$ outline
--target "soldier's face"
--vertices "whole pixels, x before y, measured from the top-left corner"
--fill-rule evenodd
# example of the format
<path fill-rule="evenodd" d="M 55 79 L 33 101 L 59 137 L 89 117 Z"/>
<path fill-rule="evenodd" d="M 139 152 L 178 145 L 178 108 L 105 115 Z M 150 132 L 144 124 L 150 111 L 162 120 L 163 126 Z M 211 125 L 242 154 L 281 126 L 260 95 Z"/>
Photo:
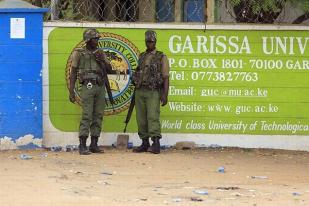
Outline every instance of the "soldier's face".
<path fill-rule="evenodd" d="M 99 38 L 94 38 L 90 39 L 88 43 L 91 48 L 96 48 L 98 46 L 98 42 Z"/>
<path fill-rule="evenodd" d="M 150 50 L 151 51 L 155 49 L 156 42 L 155 41 L 147 40 L 146 43 L 147 50 Z"/>

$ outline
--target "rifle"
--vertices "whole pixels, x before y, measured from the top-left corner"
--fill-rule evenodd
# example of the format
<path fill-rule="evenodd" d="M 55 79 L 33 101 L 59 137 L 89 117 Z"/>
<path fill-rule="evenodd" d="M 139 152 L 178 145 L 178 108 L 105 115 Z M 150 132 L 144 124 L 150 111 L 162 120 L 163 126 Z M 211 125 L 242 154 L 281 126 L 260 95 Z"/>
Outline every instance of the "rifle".
<path fill-rule="evenodd" d="M 111 89 L 110 86 L 107 74 L 106 66 L 105 68 L 103 65 L 102 69 L 103 67 L 102 71 L 103 69 L 103 76 L 105 85 L 108 95 L 113 111 L 115 111 L 114 108 L 114 102 Z M 111 65 L 109 64 L 105 64 L 108 68 L 108 66 L 111 67 Z"/>
<path fill-rule="evenodd" d="M 106 89 L 110 102 L 112 106 L 113 111 L 115 111 L 114 106 L 114 102 L 111 89 L 108 78 L 107 74 L 107 67 L 109 67 L 108 69 L 111 70 L 111 65 L 107 63 L 100 60 L 101 59 L 96 58 L 96 60 L 99 64 L 101 68 L 101 74 L 103 78 Z M 96 57 L 97 55 L 96 53 L 100 50 L 96 50 L 92 53 L 94 53 Z"/>
<path fill-rule="evenodd" d="M 126 129 L 131 117 L 133 110 L 133 109 L 135 105 L 135 88 L 132 96 L 130 105 L 128 111 L 126 118 L 124 122 L 125 124 L 124 133 L 126 133 Z"/>

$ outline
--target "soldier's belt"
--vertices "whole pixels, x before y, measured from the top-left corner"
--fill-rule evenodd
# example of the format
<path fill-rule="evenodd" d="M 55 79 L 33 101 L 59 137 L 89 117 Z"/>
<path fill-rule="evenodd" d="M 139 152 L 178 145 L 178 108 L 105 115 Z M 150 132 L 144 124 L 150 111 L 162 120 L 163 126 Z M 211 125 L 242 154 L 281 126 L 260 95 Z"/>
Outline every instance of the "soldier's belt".
<path fill-rule="evenodd" d="M 96 74 L 100 75 L 101 73 L 101 71 L 99 70 L 89 70 L 81 72 L 82 75 L 92 74 Z"/>
<path fill-rule="evenodd" d="M 87 80 L 87 79 L 83 81 L 82 84 L 84 85 L 88 85 L 86 84 L 91 83 L 93 85 L 97 85 L 98 83 L 99 82 L 95 79 L 91 79 Z"/>
<path fill-rule="evenodd" d="M 87 87 L 87 89 L 92 89 L 93 85 L 97 85 L 98 84 L 97 80 L 89 79 L 91 80 L 85 80 L 81 83 Z"/>

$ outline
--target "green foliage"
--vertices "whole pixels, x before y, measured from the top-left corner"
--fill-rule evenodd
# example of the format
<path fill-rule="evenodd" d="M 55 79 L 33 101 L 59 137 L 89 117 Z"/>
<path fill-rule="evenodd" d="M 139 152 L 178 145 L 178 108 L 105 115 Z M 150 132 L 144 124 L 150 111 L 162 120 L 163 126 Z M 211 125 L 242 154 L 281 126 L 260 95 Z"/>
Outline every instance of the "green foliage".
<path fill-rule="evenodd" d="M 73 4 L 74 4 L 73 0 L 65 0 L 67 1 L 62 1 L 62 3 L 61 7 L 62 7 L 60 11 L 61 11 L 60 15 L 61 15 L 60 17 L 67 20 L 75 20 L 78 16 L 79 15 L 78 12 L 74 12 Z"/>
<path fill-rule="evenodd" d="M 240 5 L 240 3 L 244 0 L 230 0 L 231 7 L 232 5 L 233 7 L 236 6 Z"/>
<path fill-rule="evenodd" d="M 309 11 L 309 1 L 307 0 L 290 0 L 292 5 L 293 5 L 300 8 L 306 13 L 308 13 Z"/>
<path fill-rule="evenodd" d="M 242 4 L 252 9 L 253 14 L 257 14 L 261 12 L 280 12 L 281 8 L 285 2 L 285 0 L 229 0 L 231 4 L 233 7 L 238 6 L 239 6 Z"/>
<path fill-rule="evenodd" d="M 261 12 L 280 12 L 282 6 L 288 2 L 286 1 L 290 1 L 292 5 L 300 8 L 305 12 L 309 12 L 309 0 L 229 0 L 230 3 L 232 7 L 239 6 L 242 4 L 247 6 L 251 8 L 253 13 L 256 14 L 260 13 Z"/>

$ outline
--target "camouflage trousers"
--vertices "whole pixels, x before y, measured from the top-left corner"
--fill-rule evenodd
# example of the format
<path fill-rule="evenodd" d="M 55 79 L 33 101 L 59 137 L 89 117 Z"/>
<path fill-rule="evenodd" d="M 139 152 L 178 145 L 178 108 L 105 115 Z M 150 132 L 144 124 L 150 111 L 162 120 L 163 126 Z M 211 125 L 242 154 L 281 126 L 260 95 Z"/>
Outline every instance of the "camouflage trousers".
<path fill-rule="evenodd" d="M 90 89 L 88 89 L 86 85 L 82 85 L 81 93 L 82 105 L 82 115 L 79 128 L 79 136 L 86 136 L 88 137 L 90 131 L 90 135 L 93 136 L 99 137 L 101 132 L 103 116 L 105 107 L 105 87 L 103 86 L 95 85 Z"/>
<path fill-rule="evenodd" d="M 160 92 L 156 90 L 141 89 L 137 89 L 135 95 L 135 99 L 136 117 L 138 128 L 138 134 L 141 139 L 146 138 L 158 137 L 161 138 L 160 112 Z"/>

